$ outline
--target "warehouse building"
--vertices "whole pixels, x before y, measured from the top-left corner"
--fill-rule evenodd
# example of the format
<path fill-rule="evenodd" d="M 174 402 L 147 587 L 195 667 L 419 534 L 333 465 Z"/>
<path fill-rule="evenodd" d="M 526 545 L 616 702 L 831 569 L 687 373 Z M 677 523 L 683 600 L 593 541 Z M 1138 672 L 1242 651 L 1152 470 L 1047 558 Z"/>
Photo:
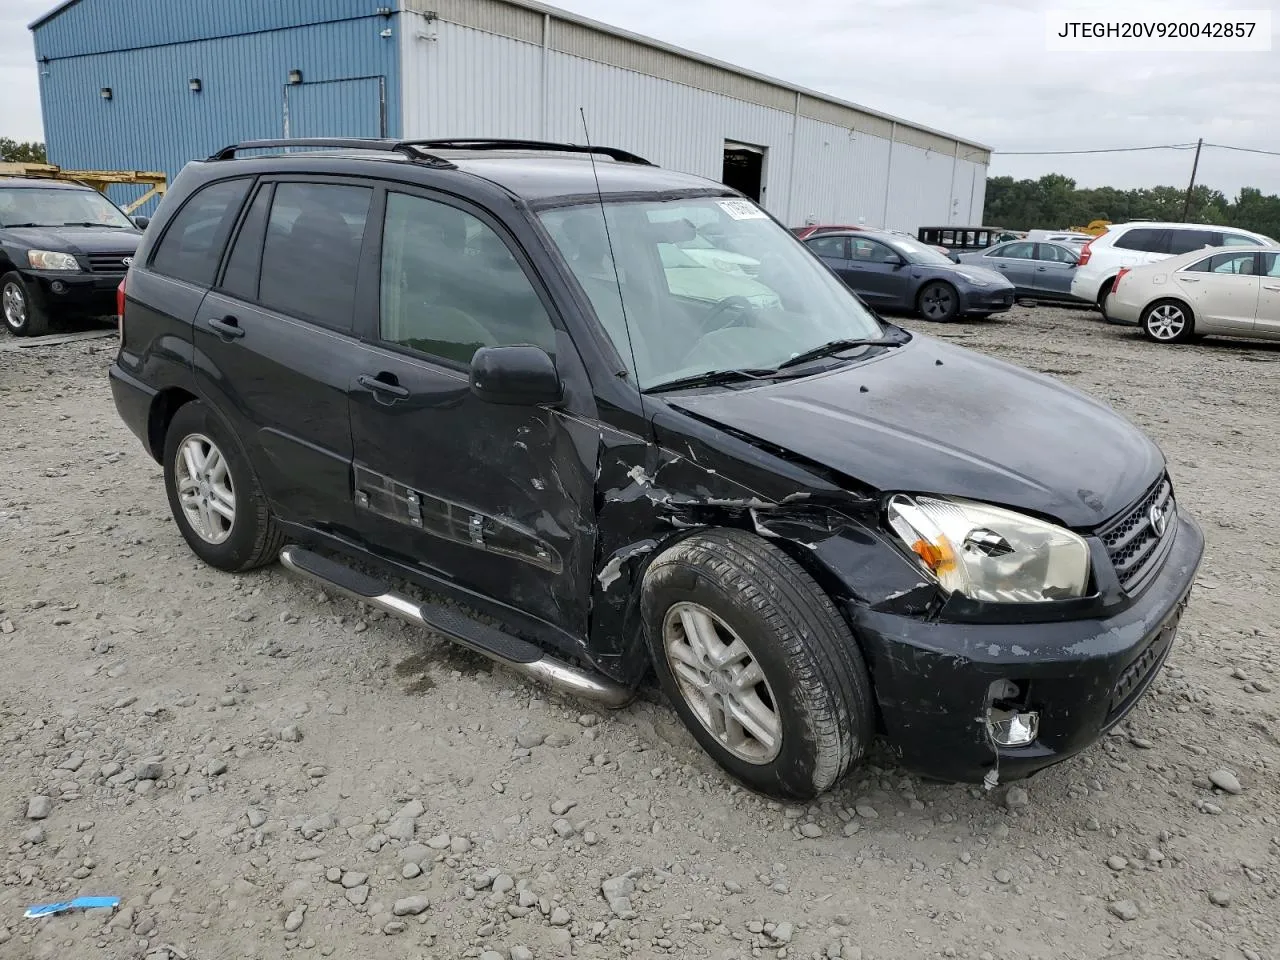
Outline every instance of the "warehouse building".
<path fill-rule="evenodd" d="M 981 223 L 990 148 L 526 0 L 170 0 L 69 0 L 32 24 L 50 161 L 72 169 L 160 169 L 173 178 L 185 162 L 237 141 L 285 136 L 510 137 L 582 142 L 584 112 L 592 142 L 629 149 L 663 166 L 721 180 L 757 199 L 784 222 L 863 224 L 913 231 L 920 225 Z"/>

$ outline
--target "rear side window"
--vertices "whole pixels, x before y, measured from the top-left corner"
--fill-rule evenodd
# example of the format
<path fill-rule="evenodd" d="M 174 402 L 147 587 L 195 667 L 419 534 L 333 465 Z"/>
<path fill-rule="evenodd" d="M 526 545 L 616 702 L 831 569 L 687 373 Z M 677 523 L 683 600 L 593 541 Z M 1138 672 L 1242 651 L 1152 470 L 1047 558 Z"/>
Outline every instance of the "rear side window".
<path fill-rule="evenodd" d="M 1239 234 L 1225 233 L 1222 236 L 1222 245 L 1227 246 L 1250 246 L 1259 245 L 1256 239 Z"/>
<path fill-rule="evenodd" d="M 371 188 L 323 183 L 277 183 L 274 193 L 262 253 L 258 301 L 267 308 L 344 332 L 352 330 L 358 263 L 372 195 Z"/>
<path fill-rule="evenodd" d="M 1174 255 L 1192 252 L 1199 249 L 1222 245 L 1215 241 L 1215 236 L 1211 231 L 1203 230 L 1171 230 L 1170 234 L 1168 252 Z"/>
<path fill-rule="evenodd" d="M 1167 231 L 1149 228 L 1135 228 L 1125 232 L 1114 241 L 1114 247 L 1124 249 L 1155 253 L 1163 253 L 1168 252 L 1165 246 L 1165 235 Z"/>
<path fill-rule="evenodd" d="M 203 187 L 189 198 L 167 227 L 150 261 L 150 268 L 158 273 L 200 286 L 208 286 L 212 284 L 225 240 L 252 183 L 247 177 L 213 183 Z"/>
<path fill-rule="evenodd" d="M 256 301 L 258 297 L 259 264 L 261 259 L 269 205 L 273 189 L 271 184 L 266 184 L 258 190 L 238 233 L 233 241 L 220 288 L 231 296 L 250 301 Z"/>

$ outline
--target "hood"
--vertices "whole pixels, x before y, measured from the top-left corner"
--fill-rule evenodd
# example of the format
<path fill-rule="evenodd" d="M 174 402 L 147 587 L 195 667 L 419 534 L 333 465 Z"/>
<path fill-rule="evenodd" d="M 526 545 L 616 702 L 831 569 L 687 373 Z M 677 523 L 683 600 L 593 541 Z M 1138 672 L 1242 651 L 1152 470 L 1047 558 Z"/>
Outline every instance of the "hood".
<path fill-rule="evenodd" d="M 943 265 L 928 265 L 930 269 L 938 271 L 939 275 L 947 273 L 953 274 L 962 273 L 981 278 L 989 285 L 999 287 L 1014 286 L 1005 275 L 995 270 L 969 262 L 963 261 L 959 264 Z"/>
<path fill-rule="evenodd" d="M 829 373 L 737 389 L 717 389 L 665 396 L 671 405 L 821 464 L 878 490 L 942 494 L 978 500 L 1048 516 L 1070 527 L 1089 528 L 1107 520 L 1138 499 L 1162 473 L 1165 460 L 1156 445 L 1132 423 L 1106 405 L 1052 379 L 928 337 L 915 335 L 910 343 L 871 360 L 845 365 Z"/>
<path fill-rule="evenodd" d="M 141 239 L 143 231 L 100 227 L 43 227 L 5 228 L 6 238 L 15 244 L 33 249 L 40 249 L 83 254 L 98 253 L 134 253 Z"/>

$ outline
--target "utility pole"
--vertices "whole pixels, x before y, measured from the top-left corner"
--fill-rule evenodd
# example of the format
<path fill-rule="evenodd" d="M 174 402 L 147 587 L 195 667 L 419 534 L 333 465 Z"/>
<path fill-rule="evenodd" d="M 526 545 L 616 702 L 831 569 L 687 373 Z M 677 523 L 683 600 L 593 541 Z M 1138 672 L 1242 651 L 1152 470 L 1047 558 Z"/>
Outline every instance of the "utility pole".
<path fill-rule="evenodd" d="M 1203 143 L 1203 138 L 1198 138 L 1191 176 L 1184 203 L 1183 217 L 1183 221 L 1187 223 L 1189 216 L 1189 211 L 1198 167 L 1198 163 Z"/>

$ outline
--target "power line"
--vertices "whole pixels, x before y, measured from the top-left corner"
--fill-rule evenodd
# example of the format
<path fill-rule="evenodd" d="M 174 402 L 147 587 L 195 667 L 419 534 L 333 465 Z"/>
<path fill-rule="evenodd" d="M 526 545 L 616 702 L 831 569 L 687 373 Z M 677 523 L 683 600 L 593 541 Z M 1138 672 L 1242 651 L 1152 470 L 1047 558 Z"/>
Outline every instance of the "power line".
<path fill-rule="evenodd" d="M 1099 154 L 1135 152 L 1161 150 L 1183 150 L 1194 149 L 1197 144 L 1193 142 L 1185 144 L 1173 144 L 1127 147 L 1072 150 L 1020 151 L 993 151 L 994 155 L 1005 156 L 1034 156 Z M 1214 146 L 1209 143 L 1204 146 Z"/>
<path fill-rule="evenodd" d="M 1252 148 L 1210 143 L 1206 142 L 1203 146 L 1234 151 L 1251 153 L 1272 156 L 1280 156 L 1280 152 Z"/>

